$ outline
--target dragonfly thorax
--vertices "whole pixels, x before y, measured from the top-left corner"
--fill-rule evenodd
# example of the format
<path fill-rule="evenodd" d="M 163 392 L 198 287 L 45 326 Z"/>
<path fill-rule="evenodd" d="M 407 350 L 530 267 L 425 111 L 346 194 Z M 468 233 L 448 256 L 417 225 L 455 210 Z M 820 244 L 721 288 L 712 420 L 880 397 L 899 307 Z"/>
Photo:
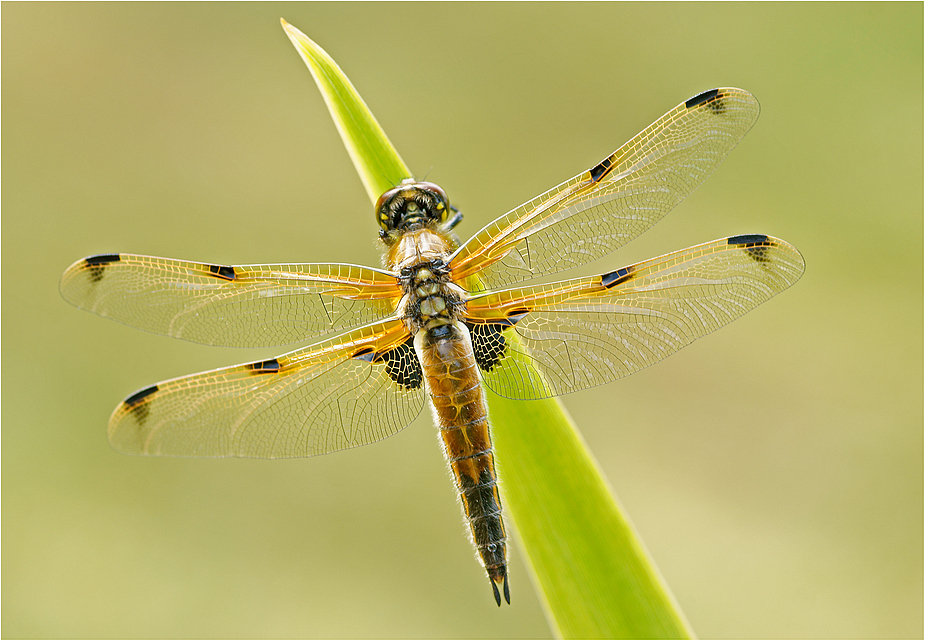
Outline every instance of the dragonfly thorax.
<path fill-rule="evenodd" d="M 424 329 L 433 329 L 453 323 L 465 309 L 464 290 L 450 281 L 450 271 L 443 258 L 434 258 L 401 268 L 400 281 L 404 295 L 398 307 L 409 330 L 414 334 Z"/>

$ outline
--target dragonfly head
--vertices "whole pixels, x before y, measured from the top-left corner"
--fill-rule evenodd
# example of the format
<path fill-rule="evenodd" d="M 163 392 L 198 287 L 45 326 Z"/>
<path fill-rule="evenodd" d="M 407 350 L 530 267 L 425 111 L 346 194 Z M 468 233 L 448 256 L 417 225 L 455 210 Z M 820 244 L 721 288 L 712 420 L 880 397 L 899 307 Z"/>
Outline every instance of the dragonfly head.
<path fill-rule="evenodd" d="M 410 178 L 397 186 L 387 191 L 379 197 L 376 206 L 376 215 L 380 230 L 380 236 L 386 244 L 391 245 L 405 232 L 427 226 L 441 225 L 447 222 L 452 212 L 447 195 L 444 190 L 435 184 L 427 182 L 415 182 Z"/>

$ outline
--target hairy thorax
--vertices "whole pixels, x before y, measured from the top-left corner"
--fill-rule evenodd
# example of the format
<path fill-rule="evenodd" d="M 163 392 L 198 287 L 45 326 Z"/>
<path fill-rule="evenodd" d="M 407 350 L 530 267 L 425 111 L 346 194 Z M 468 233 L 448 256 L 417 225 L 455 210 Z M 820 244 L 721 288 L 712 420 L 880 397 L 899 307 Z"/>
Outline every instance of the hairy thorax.
<path fill-rule="evenodd" d="M 415 335 L 422 330 L 435 330 L 443 326 L 453 324 L 465 310 L 465 291 L 450 281 L 450 270 L 446 261 L 453 248 L 453 242 L 444 234 L 426 226 L 406 233 L 390 248 L 388 256 L 389 268 L 399 273 L 403 292 L 398 308 L 410 332 Z"/>

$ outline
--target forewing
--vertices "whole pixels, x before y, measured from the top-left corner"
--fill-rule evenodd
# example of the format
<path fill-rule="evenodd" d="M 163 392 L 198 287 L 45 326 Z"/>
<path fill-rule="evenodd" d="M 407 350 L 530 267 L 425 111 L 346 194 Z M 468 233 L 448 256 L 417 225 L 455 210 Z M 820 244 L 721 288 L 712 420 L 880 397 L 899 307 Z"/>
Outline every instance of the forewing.
<path fill-rule="evenodd" d="M 737 318 L 797 282 L 805 268 L 800 252 L 783 240 L 761 235 L 731 237 L 692 247 L 604 275 L 484 294 L 468 302 L 468 322 L 472 332 L 474 349 L 486 385 L 498 395 L 516 399 L 536 399 L 559 395 L 606 383 L 641 370 Z"/>
<path fill-rule="evenodd" d="M 108 433 L 113 448 L 126 453 L 170 456 L 284 458 L 313 456 L 370 443 L 390 436 L 409 424 L 425 405 L 419 365 L 407 342 L 407 332 L 400 320 L 361 327 L 343 335 L 270 360 L 225 368 L 166 381 L 134 393 L 118 406 L 110 419 Z"/>
<path fill-rule="evenodd" d="M 677 106 L 596 166 L 524 204 L 486 226 L 462 246 L 450 260 L 455 280 L 473 276 L 468 283 L 469 291 L 482 291 L 569 269 L 604 256 L 647 230 L 704 181 L 754 124 L 759 114 L 759 104 L 752 94 L 740 89 L 722 88 L 705 92 Z"/>
<path fill-rule="evenodd" d="M 62 276 L 60 290 L 66 300 L 79 307 L 147 331 L 209 345 L 243 347 L 260 347 L 281 345 L 381 320 L 393 312 L 401 292 L 394 275 L 377 269 L 345 264 L 312 264 L 225 266 L 127 254 L 91 256 L 71 265 Z"/>

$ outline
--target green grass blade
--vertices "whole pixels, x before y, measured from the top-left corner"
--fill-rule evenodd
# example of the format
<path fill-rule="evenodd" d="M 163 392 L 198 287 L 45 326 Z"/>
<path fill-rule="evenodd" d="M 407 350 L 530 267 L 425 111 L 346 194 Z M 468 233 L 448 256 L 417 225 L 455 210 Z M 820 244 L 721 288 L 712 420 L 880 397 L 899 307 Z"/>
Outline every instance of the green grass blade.
<path fill-rule="evenodd" d="M 565 638 L 691 638 L 691 631 L 591 456 L 575 426 L 557 401 L 511 401 L 489 393 L 489 405 L 505 507 L 516 525 L 518 536 L 554 632 Z M 283 27 L 313 74 L 373 203 L 379 195 L 411 174 L 347 77 L 327 54 L 301 32 L 283 21 Z M 514 577 L 514 599 L 521 584 Z"/>
<path fill-rule="evenodd" d="M 561 638 L 692 638 L 691 630 L 613 494 L 573 423 L 558 400 L 514 401 L 489 393 L 488 399 L 505 506 L 512 518 L 550 622 Z"/>
<path fill-rule="evenodd" d="M 350 156 L 372 202 L 375 203 L 380 195 L 403 180 L 411 177 L 411 173 L 370 111 L 348 78 L 326 52 L 299 30 L 281 19 L 282 26 L 314 77 Z"/>

